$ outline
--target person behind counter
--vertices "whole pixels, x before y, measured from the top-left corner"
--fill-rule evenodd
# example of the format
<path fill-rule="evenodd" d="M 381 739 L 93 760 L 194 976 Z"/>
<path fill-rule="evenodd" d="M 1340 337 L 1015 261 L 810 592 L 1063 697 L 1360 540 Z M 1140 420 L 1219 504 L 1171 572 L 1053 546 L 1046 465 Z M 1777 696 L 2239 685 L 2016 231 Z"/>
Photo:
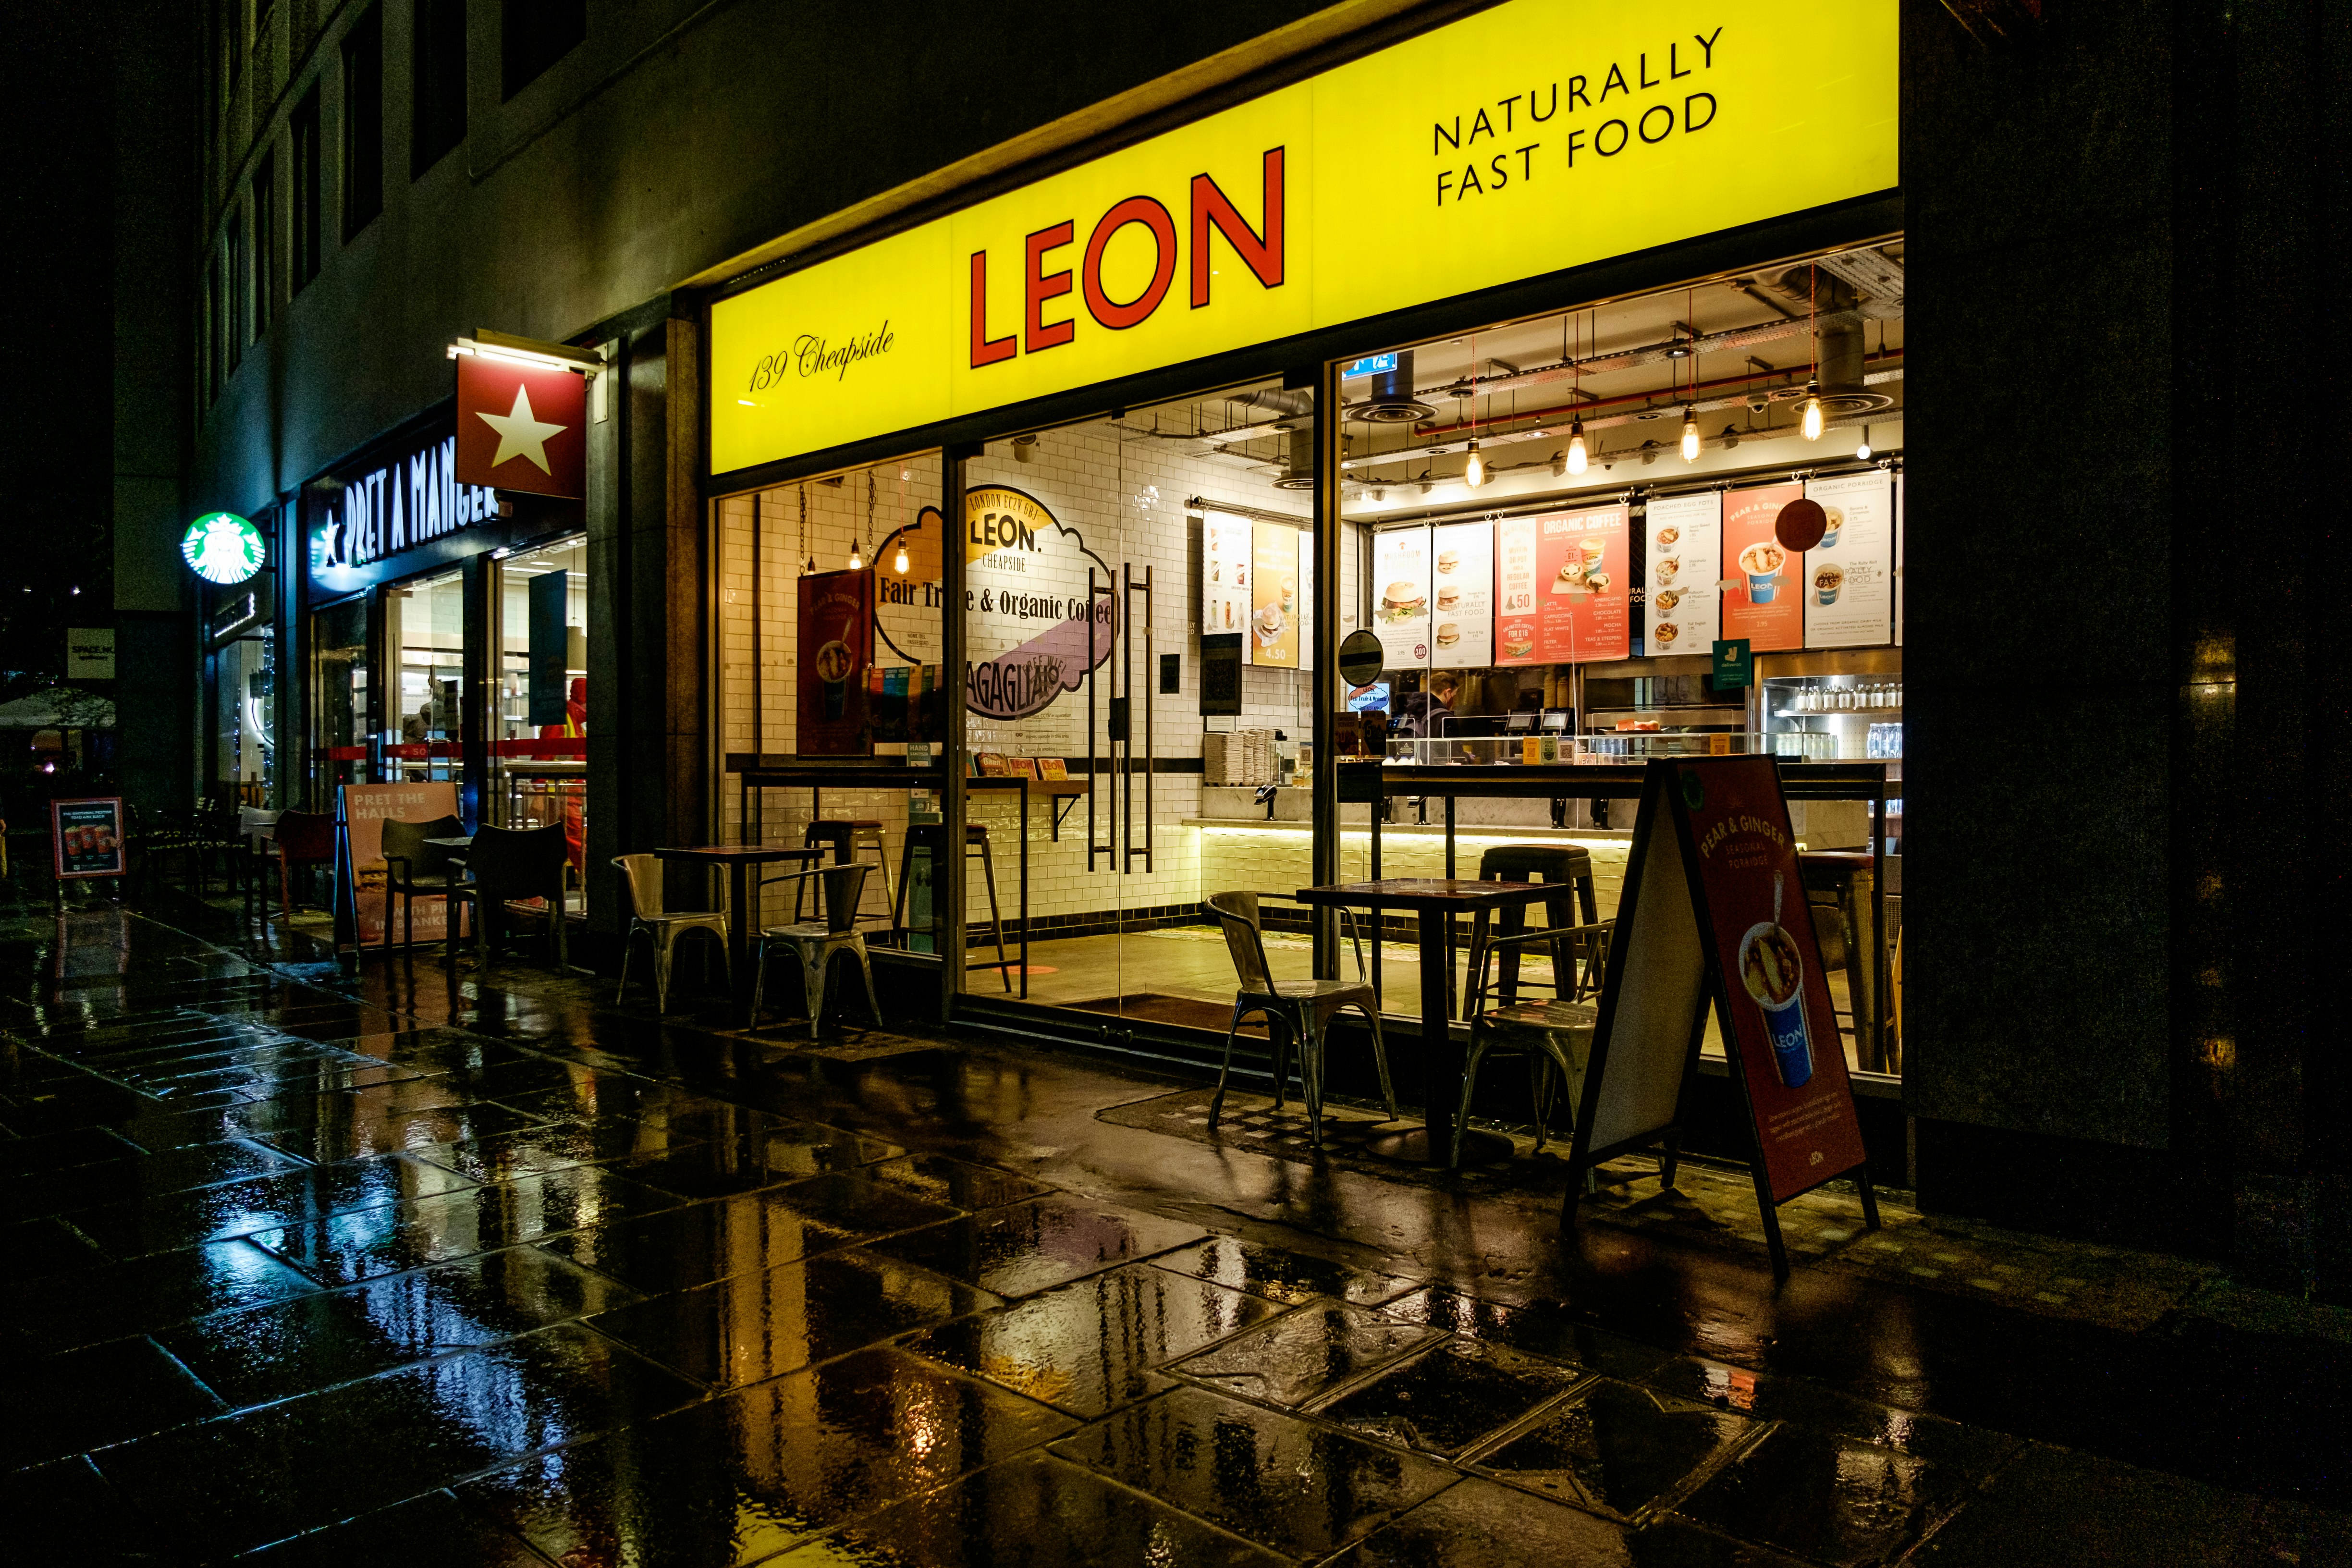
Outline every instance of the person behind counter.
<path fill-rule="evenodd" d="M 1404 693 L 1395 700 L 1391 733 L 1401 738 L 1434 738 L 1441 720 L 1452 716 L 1459 688 L 1458 678 L 1447 672 L 1435 675 L 1424 690 Z"/>

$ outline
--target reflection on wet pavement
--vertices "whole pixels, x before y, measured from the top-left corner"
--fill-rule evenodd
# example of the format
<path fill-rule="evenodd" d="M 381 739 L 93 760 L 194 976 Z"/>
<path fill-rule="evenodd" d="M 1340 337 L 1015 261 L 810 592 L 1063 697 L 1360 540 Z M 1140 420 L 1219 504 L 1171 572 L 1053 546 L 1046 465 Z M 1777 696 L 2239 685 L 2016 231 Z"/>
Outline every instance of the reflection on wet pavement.
<path fill-rule="evenodd" d="M 2052 1447 L 2108 1433 L 2294 1494 L 2352 1497 L 2318 1435 L 2342 1429 L 2342 1359 L 2299 1348 L 2292 1420 L 2208 1429 L 2227 1401 L 2182 1402 L 2178 1379 L 2236 1392 L 2249 1363 L 2160 1346 L 1902 1290 L 1851 1269 L 1804 1269 L 1777 1295 L 1749 1260 L 1680 1250 L 1671 1237 L 1592 1226 L 1562 1238 L 1550 1200 L 1437 1189 L 1098 1121 L 1167 1087 L 1039 1048 L 878 1036 L 820 1054 L 610 1004 L 610 986 L 516 967 L 446 985 L 436 964 L 372 959 L 352 978 L 281 928 L 253 937 L 227 910 L 191 915 L 278 969 L 123 910 L 16 915 L 0 896 L 0 1340 L 8 1406 L 0 1499 L 13 1559 L 48 1563 L 485 1564 L 525 1568 L 1270 1563 L 1761 1568 L 1908 1560 L 1999 1568 L 2084 1560 L 2041 1551 L 2053 1521 L 2133 1510 L 2193 1561 L 2326 1561 L 2348 1552 L 2342 1516 Z M 2122 1426 L 2038 1385 L 2114 1390 L 2095 1355 L 2136 1357 L 2151 1414 Z M 2086 1559 L 2145 1545 L 2148 1531 L 2083 1532 Z"/>

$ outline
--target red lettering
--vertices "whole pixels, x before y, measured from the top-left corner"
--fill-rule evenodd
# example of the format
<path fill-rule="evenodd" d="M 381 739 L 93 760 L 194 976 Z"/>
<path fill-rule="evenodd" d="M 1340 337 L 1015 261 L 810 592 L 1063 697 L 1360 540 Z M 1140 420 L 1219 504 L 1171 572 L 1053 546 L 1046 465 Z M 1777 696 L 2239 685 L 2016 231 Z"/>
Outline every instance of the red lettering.
<path fill-rule="evenodd" d="M 1074 234 L 1074 223 L 1066 221 L 1027 236 L 1025 242 L 1024 291 L 1026 301 L 1024 352 L 1031 353 L 1071 342 L 1075 332 L 1074 321 L 1045 322 L 1041 312 L 1046 301 L 1072 291 L 1071 273 L 1066 270 L 1047 275 L 1041 270 L 1045 253 L 1071 244 Z"/>
<path fill-rule="evenodd" d="M 1084 298 L 1090 315 L 1103 326 L 1122 331 L 1139 324 L 1152 314 L 1171 284 L 1176 266 L 1178 240 L 1173 219 L 1165 207 L 1152 197 L 1137 195 L 1116 204 L 1095 227 L 1086 248 L 1081 273 Z M 1123 304 L 1111 300 L 1102 286 L 1101 265 L 1109 242 L 1120 228 L 1133 223 L 1150 230 L 1155 246 L 1155 266 L 1150 282 L 1135 300 Z"/>
<path fill-rule="evenodd" d="M 971 366 L 977 368 L 1013 357 L 1017 352 L 1015 337 L 1011 334 L 992 341 L 986 336 L 986 298 L 987 256 L 983 250 L 972 254 L 971 260 Z"/>
<path fill-rule="evenodd" d="M 1284 149 L 1278 146 L 1265 153 L 1263 165 L 1263 233 L 1253 230 L 1210 175 L 1201 174 L 1192 178 L 1191 193 L 1191 307 L 1204 308 L 1210 301 L 1211 257 L 1209 234 L 1212 225 L 1231 244 L 1238 257 L 1267 289 L 1284 282 Z"/>

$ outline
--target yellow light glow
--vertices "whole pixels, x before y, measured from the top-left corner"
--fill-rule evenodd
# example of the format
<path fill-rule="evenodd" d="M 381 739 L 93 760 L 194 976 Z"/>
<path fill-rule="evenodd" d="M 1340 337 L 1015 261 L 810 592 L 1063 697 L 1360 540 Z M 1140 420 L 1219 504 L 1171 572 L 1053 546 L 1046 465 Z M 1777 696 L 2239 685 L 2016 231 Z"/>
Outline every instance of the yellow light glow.
<path fill-rule="evenodd" d="M 1567 451 L 1567 469 L 1571 476 L 1582 475 L 1589 468 L 1589 450 L 1580 419 L 1572 423 L 1570 437 Z"/>
<path fill-rule="evenodd" d="M 1701 454 L 1702 440 L 1694 412 L 1686 405 L 1681 435 L 1680 450 L 1682 458 L 1687 463 L 1696 462 Z"/>

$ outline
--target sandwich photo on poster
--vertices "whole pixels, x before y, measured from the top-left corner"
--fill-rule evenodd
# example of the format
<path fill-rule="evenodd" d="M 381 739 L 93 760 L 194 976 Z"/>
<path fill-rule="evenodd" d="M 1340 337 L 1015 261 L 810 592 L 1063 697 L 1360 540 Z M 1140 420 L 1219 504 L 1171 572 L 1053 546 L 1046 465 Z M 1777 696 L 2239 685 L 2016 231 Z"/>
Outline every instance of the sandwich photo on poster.
<path fill-rule="evenodd" d="M 1723 584 L 1720 637 L 1747 640 L 1755 652 L 1797 649 L 1804 647 L 1804 553 L 1786 550 L 1775 537 L 1775 523 L 1781 509 L 1803 496 L 1804 486 L 1791 482 L 1729 491 L 1722 499 L 1720 580 Z M 1653 555 L 1653 579 L 1663 564 Z"/>
<path fill-rule="evenodd" d="M 1377 532 L 1373 543 L 1375 600 L 1372 627 L 1381 642 L 1386 669 L 1426 668 L 1431 659 L 1431 531 L 1423 525 Z"/>
<path fill-rule="evenodd" d="M 1644 522 L 1648 560 L 1654 575 L 1664 570 L 1667 580 L 1646 586 L 1645 650 L 1651 656 L 1709 652 L 1719 635 L 1719 589 L 1714 568 L 1720 556 L 1721 493 L 1710 490 L 1701 494 L 1654 499 L 1648 502 Z"/>
<path fill-rule="evenodd" d="M 1495 523 L 1483 521 L 1442 525 L 1433 529 L 1433 664 L 1438 668 L 1484 668 L 1494 664 L 1494 624 L 1491 605 L 1495 576 L 1494 553 Z"/>

